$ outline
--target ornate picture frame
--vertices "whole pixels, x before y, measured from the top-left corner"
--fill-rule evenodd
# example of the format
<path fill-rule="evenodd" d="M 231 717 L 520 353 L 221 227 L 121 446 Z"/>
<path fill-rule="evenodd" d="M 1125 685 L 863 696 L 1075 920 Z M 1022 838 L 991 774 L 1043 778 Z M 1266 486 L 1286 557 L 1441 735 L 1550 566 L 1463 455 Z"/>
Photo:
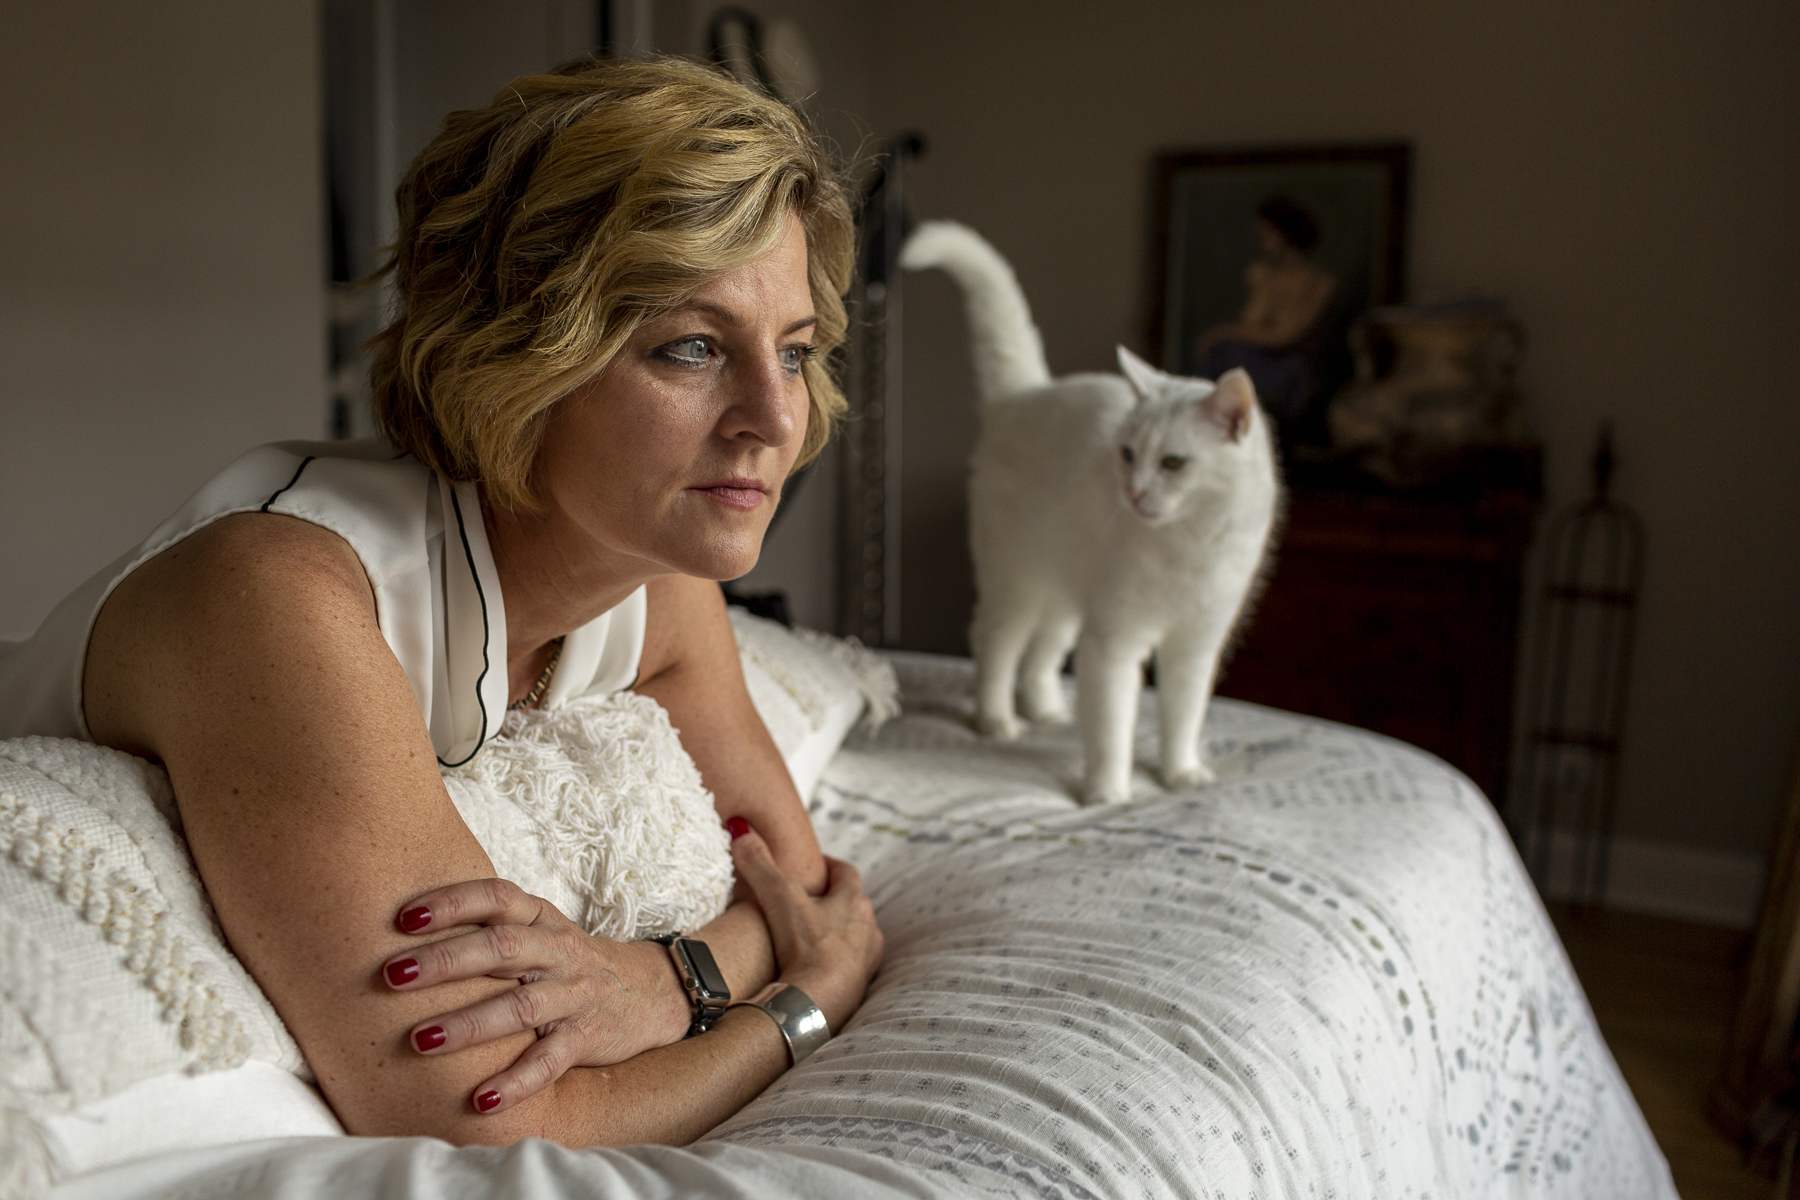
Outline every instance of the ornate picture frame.
<path fill-rule="evenodd" d="M 1174 373 L 1211 378 L 1235 365 L 1249 370 L 1288 447 L 1325 444 L 1325 405 L 1352 375 L 1347 330 L 1371 307 L 1401 302 L 1405 293 L 1406 228 L 1412 152 L 1409 142 L 1183 150 L 1157 155 L 1154 164 L 1149 344 L 1153 362 Z"/>

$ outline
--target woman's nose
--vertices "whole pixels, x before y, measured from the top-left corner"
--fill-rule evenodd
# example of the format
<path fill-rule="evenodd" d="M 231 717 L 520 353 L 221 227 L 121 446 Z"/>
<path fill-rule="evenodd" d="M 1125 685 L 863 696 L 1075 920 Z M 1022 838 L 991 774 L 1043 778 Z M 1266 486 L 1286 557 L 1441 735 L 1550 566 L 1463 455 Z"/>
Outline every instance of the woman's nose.
<path fill-rule="evenodd" d="M 798 410 L 804 411 L 805 397 L 804 385 L 775 361 L 749 366 L 733 381 L 733 393 L 719 432 L 729 439 L 749 438 L 773 447 L 785 446 L 803 431 L 802 418 Z"/>

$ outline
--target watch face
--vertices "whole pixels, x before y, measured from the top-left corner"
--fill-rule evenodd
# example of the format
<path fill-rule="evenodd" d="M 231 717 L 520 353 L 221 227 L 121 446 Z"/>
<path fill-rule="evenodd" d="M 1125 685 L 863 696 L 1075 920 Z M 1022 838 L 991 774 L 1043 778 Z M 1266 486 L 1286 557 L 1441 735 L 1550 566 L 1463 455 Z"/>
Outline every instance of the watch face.
<path fill-rule="evenodd" d="M 730 990 L 707 945 L 703 942 L 687 939 L 676 942 L 676 948 L 687 968 L 688 976 L 698 984 L 700 999 L 709 1002 L 729 1002 Z"/>

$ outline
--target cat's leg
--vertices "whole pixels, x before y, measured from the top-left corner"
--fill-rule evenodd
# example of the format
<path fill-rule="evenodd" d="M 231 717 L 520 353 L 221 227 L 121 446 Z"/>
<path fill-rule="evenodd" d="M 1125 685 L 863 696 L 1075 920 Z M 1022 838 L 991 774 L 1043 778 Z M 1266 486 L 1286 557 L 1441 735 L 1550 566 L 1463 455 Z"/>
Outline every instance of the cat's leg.
<path fill-rule="evenodd" d="M 1219 656 L 1228 628 L 1204 628 L 1184 630 L 1166 640 L 1156 653 L 1158 695 L 1160 712 L 1162 775 L 1166 787 L 1173 789 L 1195 788 L 1213 782 L 1215 777 L 1202 758 L 1199 739 L 1212 692 Z"/>
<path fill-rule="evenodd" d="M 1025 727 L 1015 711 L 1014 694 L 1019 664 L 1029 643 L 1035 622 L 1035 609 L 1023 597 L 1011 596 L 992 600 L 984 598 L 978 601 L 971 631 L 972 648 L 976 662 L 977 729 L 982 733 L 1005 740 L 1017 738 Z"/>
<path fill-rule="evenodd" d="M 1136 645 L 1084 631 L 1076 651 L 1077 704 L 1084 754 L 1083 803 L 1119 803 L 1129 800 L 1135 719 L 1142 678 L 1143 653 Z"/>
<path fill-rule="evenodd" d="M 1052 614 L 1045 619 L 1032 639 L 1024 658 L 1020 688 L 1024 714 L 1029 720 L 1065 724 L 1071 720 L 1072 716 L 1062 683 L 1062 666 L 1080 631 L 1079 614 L 1071 612 L 1066 614 Z"/>

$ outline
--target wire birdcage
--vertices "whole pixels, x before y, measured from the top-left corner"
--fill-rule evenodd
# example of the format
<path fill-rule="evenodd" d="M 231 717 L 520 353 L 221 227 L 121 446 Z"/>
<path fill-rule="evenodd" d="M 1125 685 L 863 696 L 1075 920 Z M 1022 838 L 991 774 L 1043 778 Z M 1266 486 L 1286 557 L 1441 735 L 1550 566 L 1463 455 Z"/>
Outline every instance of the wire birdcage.
<path fill-rule="evenodd" d="M 1522 753 L 1513 796 L 1513 836 L 1541 894 L 1563 896 L 1582 904 L 1598 904 L 1605 896 L 1612 838 L 1619 759 L 1645 550 L 1645 535 L 1639 516 L 1609 495 L 1615 464 L 1611 421 L 1602 424 L 1592 461 L 1593 496 L 1554 519 L 1546 532 L 1545 582 L 1539 599 L 1527 694 Z"/>

